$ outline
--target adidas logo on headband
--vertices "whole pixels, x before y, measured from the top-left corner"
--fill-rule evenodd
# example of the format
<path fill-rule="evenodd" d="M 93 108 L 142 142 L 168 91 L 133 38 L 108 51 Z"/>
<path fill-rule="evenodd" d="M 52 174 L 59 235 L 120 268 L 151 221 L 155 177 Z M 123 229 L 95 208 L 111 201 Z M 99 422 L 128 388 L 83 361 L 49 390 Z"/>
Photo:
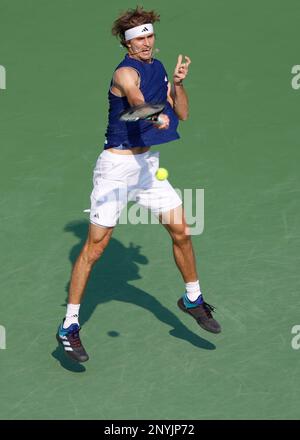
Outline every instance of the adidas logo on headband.
<path fill-rule="evenodd" d="M 125 34 L 125 40 L 128 41 L 134 38 L 136 38 L 142 35 L 146 32 L 149 33 L 153 33 L 153 25 L 150 23 L 146 23 L 148 24 L 145 24 L 126 30 L 124 36 Z"/>

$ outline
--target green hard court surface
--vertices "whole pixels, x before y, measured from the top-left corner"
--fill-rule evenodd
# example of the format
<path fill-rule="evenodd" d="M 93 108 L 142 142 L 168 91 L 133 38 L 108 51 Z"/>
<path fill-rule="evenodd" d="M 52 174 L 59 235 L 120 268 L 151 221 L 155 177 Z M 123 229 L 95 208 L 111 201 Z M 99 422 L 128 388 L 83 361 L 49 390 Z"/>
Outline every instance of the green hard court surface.
<path fill-rule="evenodd" d="M 161 14 L 161 23 L 156 26 L 158 54 L 171 76 L 179 53 L 190 55 L 192 62 L 186 85 L 190 98 L 190 119 L 180 125 L 181 140 L 153 149 L 161 151 L 161 165 L 169 169 L 171 183 L 177 188 L 205 188 L 205 224 L 203 234 L 193 236 L 202 289 L 208 302 L 218 307 L 216 315 L 224 330 L 220 335 L 210 334 L 199 328 L 193 319 L 179 310 L 175 304 L 185 288 L 173 260 L 170 238 L 164 228 L 156 224 L 119 225 L 106 252 L 93 271 L 81 311 L 82 338 L 91 358 L 87 364 L 78 365 L 66 360 L 55 340 L 56 329 L 63 315 L 71 267 L 86 237 L 89 216 L 82 211 L 88 207 L 93 166 L 102 147 L 107 118 L 107 91 L 112 71 L 125 53 L 110 33 L 110 27 L 120 10 L 136 6 L 135 2 L 119 0 L 107 3 L 97 0 L 0 0 L 0 64 L 6 68 L 6 90 L 0 90 L 1 203 L 0 292 L 0 325 L 6 328 L 6 349 L 0 349 L 0 419 L 292 419 L 300 416 L 300 351 L 292 348 L 292 326 L 300 324 L 299 304 L 299 190 L 300 129 L 299 120 L 300 90 L 292 89 L 292 66 L 300 64 L 299 27 L 300 5 L 298 0 L 230 0 L 144 1 L 145 8 L 156 8 Z"/>

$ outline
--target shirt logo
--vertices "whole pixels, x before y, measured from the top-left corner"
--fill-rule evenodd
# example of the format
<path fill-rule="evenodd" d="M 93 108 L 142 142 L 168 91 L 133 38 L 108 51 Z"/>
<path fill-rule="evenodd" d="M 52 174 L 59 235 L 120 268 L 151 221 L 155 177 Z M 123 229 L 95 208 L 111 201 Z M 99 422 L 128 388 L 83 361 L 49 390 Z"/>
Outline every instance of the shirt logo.
<path fill-rule="evenodd" d="M 164 80 L 166 81 L 164 82 L 168 82 L 168 79 L 166 75 Z"/>

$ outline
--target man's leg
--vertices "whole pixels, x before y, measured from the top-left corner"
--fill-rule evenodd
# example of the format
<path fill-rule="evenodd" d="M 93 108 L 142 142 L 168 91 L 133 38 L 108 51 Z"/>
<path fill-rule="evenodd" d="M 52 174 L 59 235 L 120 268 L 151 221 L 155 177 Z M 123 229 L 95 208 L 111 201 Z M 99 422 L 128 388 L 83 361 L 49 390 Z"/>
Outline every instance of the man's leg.
<path fill-rule="evenodd" d="M 93 266 L 102 254 L 109 242 L 113 231 L 113 227 L 107 228 L 90 224 L 88 237 L 76 261 L 72 271 L 66 317 L 58 330 L 57 339 L 63 346 L 66 353 L 74 360 L 81 362 L 86 362 L 89 358 L 81 342 L 79 335 L 80 326 L 78 321 L 79 309 L 90 274 Z"/>
<path fill-rule="evenodd" d="M 183 297 L 179 299 L 178 304 L 180 309 L 194 317 L 200 326 L 206 330 L 218 334 L 221 330 L 219 323 L 213 318 L 211 312 L 215 309 L 204 301 L 201 293 L 196 266 L 196 262 L 188 226 L 185 220 L 184 211 L 181 205 L 176 208 L 160 215 L 160 221 L 165 227 L 171 236 L 173 244 L 173 251 L 175 262 L 180 271 L 185 282 L 186 291 Z"/>
<path fill-rule="evenodd" d="M 68 304 L 80 304 L 83 296 L 85 288 L 93 266 L 103 253 L 110 240 L 114 228 L 109 228 L 97 226 L 93 224 L 90 224 L 88 237 L 76 261 L 72 271 L 69 293 Z"/>
<path fill-rule="evenodd" d="M 186 223 L 182 206 L 182 204 L 176 208 L 166 213 L 161 214 L 159 218 L 161 223 L 163 224 L 171 236 L 173 244 L 173 251 L 175 262 L 181 273 L 185 283 L 194 282 L 198 280 L 195 257 L 192 244 L 191 238 L 189 233 L 189 229 Z"/>

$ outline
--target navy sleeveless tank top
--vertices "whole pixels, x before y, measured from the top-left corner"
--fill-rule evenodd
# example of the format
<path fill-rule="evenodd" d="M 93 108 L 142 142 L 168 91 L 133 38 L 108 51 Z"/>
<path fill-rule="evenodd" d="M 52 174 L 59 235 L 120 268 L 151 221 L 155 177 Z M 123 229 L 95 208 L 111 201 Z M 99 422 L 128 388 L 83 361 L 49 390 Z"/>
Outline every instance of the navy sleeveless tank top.
<path fill-rule="evenodd" d="M 168 115 L 170 120 L 169 128 L 164 130 L 158 130 L 151 122 L 143 120 L 132 122 L 124 122 L 119 120 L 119 113 L 130 106 L 126 97 L 118 97 L 111 92 L 112 80 L 108 91 L 109 106 L 108 123 L 104 148 L 116 147 L 129 148 L 140 146 L 149 146 L 166 143 L 177 139 L 180 137 L 177 130 L 179 120 L 172 107 L 167 100 L 168 76 L 163 64 L 158 59 L 153 59 L 151 63 L 147 63 L 131 58 L 127 53 L 122 62 L 117 66 L 115 70 L 121 67 L 130 67 L 136 70 L 140 77 L 140 89 L 146 102 L 151 103 L 166 103 L 163 113 Z"/>

